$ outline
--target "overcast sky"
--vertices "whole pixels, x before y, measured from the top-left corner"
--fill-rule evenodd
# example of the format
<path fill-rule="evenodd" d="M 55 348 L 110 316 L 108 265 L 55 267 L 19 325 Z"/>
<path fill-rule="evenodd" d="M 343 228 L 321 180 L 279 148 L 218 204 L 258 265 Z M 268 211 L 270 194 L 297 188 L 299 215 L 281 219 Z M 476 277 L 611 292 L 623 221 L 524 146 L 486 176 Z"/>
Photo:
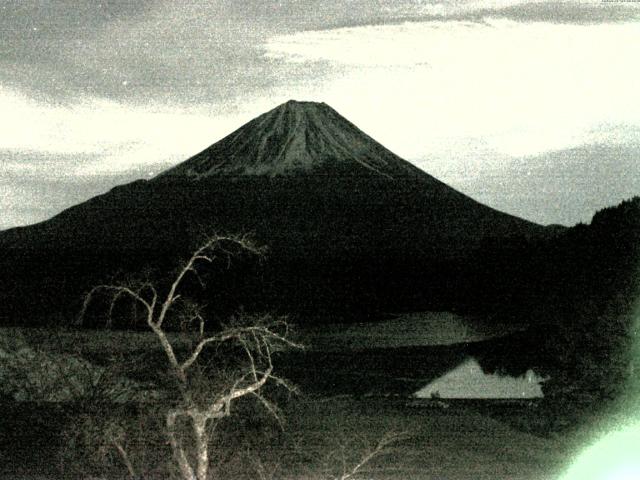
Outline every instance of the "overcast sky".
<path fill-rule="evenodd" d="M 184 0 L 1 0 L 0 11 L 0 229 L 44 220 L 65 208 L 122 183 L 151 176 L 210 145 L 251 118 L 289 99 L 324 101 L 396 153 L 467 194 L 491 206 L 537 222 L 570 224 L 589 220 L 594 211 L 640 192 L 640 2 L 566 1 L 288 0 Z"/>

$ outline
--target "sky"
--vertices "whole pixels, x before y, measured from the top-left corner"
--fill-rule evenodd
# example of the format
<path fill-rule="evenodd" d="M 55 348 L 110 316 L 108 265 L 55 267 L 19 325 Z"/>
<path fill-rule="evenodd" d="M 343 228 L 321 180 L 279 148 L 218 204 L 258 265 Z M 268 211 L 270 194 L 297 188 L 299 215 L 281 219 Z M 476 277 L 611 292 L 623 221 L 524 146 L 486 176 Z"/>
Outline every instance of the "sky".
<path fill-rule="evenodd" d="M 249 120 L 289 99 L 324 101 L 391 150 L 455 188 L 492 207 L 542 224 L 588 222 L 595 211 L 640 193 L 640 2 L 623 1 L 353 0 L 349 1 L 323 0 L 184 0 L 1 0 L 0 13 L 0 229 L 37 222 L 122 183 L 150 177 L 204 149 Z"/>

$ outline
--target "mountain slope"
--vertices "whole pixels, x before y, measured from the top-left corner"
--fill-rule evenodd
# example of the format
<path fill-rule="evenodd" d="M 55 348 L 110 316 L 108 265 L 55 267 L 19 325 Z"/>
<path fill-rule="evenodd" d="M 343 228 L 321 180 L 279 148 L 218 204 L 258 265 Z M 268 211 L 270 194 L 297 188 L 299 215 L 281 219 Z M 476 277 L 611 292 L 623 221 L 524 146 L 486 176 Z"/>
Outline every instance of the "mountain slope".
<path fill-rule="evenodd" d="M 254 309 L 270 309 L 307 316 L 356 315 L 387 311 L 454 307 L 485 279 L 468 277 L 463 267 L 483 242 L 516 236 L 529 237 L 545 236 L 545 227 L 493 210 L 451 188 L 388 151 L 324 104 L 289 102 L 257 118 L 194 157 L 151 180 L 124 185 L 67 210 L 46 222 L 0 233 L 2 280 L 11 286 L 0 300 L 0 315 L 10 318 L 16 312 L 29 311 L 34 318 L 54 312 L 75 313 L 86 288 L 118 272 L 122 275 L 148 269 L 166 273 L 205 233 L 250 233 L 270 250 L 266 263 L 227 273 L 224 281 L 212 282 L 208 303 L 234 308 L 241 304 Z"/>
<path fill-rule="evenodd" d="M 174 176 L 201 177 L 219 175 L 263 175 L 268 176 L 285 175 L 345 173 L 347 169 L 352 174 L 372 173 L 391 178 L 422 173 L 415 167 L 394 154 L 372 139 L 326 104 L 291 100 L 256 118 L 189 160 L 163 173 L 159 177 Z"/>

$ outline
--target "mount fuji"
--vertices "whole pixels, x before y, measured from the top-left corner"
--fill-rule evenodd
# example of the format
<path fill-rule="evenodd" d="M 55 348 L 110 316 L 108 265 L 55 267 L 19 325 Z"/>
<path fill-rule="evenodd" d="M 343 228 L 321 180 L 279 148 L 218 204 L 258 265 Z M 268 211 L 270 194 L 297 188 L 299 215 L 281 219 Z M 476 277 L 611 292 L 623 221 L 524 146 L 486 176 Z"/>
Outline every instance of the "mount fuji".
<path fill-rule="evenodd" d="M 31 312 L 30 318 L 55 315 L 67 316 L 76 310 L 88 286 L 113 274 L 134 274 L 143 270 L 166 271 L 188 252 L 204 233 L 248 233 L 270 250 L 265 263 L 217 284 L 219 304 L 234 308 L 240 305 L 258 309 L 270 309 L 307 316 L 354 315 L 423 308 L 453 308 L 486 280 L 464 269 L 481 245 L 509 238 L 530 238 L 548 235 L 547 228 L 488 207 L 451 188 L 385 148 L 324 103 L 289 101 L 255 118 L 210 147 L 152 179 L 131 182 L 68 209 L 45 222 L 0 232 L 2 283 L 11 286 L 2 293 L 0 316 L 11 317 L 16 310 Z"/>

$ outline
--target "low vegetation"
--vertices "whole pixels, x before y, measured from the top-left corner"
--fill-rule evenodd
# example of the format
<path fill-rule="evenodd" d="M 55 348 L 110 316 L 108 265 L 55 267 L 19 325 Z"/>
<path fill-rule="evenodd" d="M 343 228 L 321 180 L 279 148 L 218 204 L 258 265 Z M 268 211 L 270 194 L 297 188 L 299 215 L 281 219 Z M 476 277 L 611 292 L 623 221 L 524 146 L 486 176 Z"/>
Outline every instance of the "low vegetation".
<path fill-rule="evenodd" d="M 384 480 L 447 478 L 453 480 L 468 479 L 471 471 L 476 478 L 542 479 L 555 477 L 555 472 L 563 469 L 576 443 L 564 434 L 549 436 L 544 429 L 547 412 L 536 406 L 516 405 L 507 408 L 482 402 L 448 402 L 449 408 L 432 408 L 428 400 L 423 403 L 408 400 L 406 396 L 333 395 L 329 382 L 324 390 L 307 388 L 320 373 L 331 375 L 330 363 L 308 370 L 306 382 L 300 376 L 302 393 L 296 396 L 275 385 L 266 386 L 263 393 L 279 410 L 280 422 L 259 403 L 248 397 L 238 398 L 231 416 L 218 420 L 210 431 L 210 478 L 239 479 L 325 480 L 341 478 L 376 453 L 349 478 Z M 162 400 L 113 403 L 102 395 L 82 396 L 62 402 L 14 401 L 7 398 L 2 402 L 4 437 L 0 438 L 0 474 L 13 478 L 20 472 L 38 472 L 51 478 L 133 478 L 156 479 L 181 478 L 165 431 L 166 397 L 176 384 L 167 381 L 165 355 L 152 332 L 138 333 L 104 330 L 4 329 L 0 333 L 1 338 L 21 338 L 21 344 L 48 352 L 65 363 L 67 358 L 74 357 L 106 370 L 109 378 L 126 378 L 128 384 L 145 383 L 155 385 Z M 177 432 L 188 452 L 195 447 L 189 422 L 181 422 Z M 180 354 L 186 352 L 188 341 L 184 333 L 171 333 L 167 335 Z M 283 364 L 286 351 L 274 354 L 274 366 Z M 211 357 L 206 352 L 201 361 L 210 361 Z M 233 351 L 221 347 L 220 354 Z"/>
<path fill-rule="evenodd" d="M 575 444 L 571 437 L 585 422 L 585 414 L 618 395 L 631 373 L 627 357 L 634 331 L 628 305 L 636 289 L 635 264 L 624 262 L 638 253 L 638 200 L 597 215 L 591 227 L 575 227 L 527 258 L 532 262 L 551 251 L 546 277 L 520 283 L 531 287 L 530 301 L 553 286 L 555 294 L 534 307 L 513 293 L 513 310 L 501 312 L 505 319 L 527 314 L 528 329 L 516 332 L 479 359 L 484 368 L 501 371 L 536 366 L 553 379 L 545 385 L 546 399 L 534 408 L 493 411 L 488 406 L 466 405 L 442 409 L 408 408 L 403 397 L 329 397 L 333 381 L 331 359 L 320 351 L 310 353 L 306 361 L 324 369 L 320 397 L 295 396 L 296 388 L 278 375 L 291 370 L 300 346 L 284 317 L 240 314 L 226 322 L 217 319 L 197 291 L 208 279 L 207 271 L 224 269 L 239 255 L 261 256 L 264 251 L 244 237 L 215 237 L 202 244 L 172 276 L 131 278 L 99 284 L 88 293 L 80 319 L 92 326 L 119 324 L 139 331 L 34 329 L 13 329 L 0 335 L 0 401 L 8 420 L 0 454 L 7 475 L 14 476 L 36 466 L 57 478 L 174 478 L 197 480 L 218 478 L 301 479 L 467 478 L 472 470 L 475 478 L 544 478 L 561 468 Z M 342 356 L 351 389 L 358 382 L 366 392 L 368 379 L 358 378 L 348 354 Z M 295 364 L 298 380 L 308 374 L 304 362 Z M 394 360 L 385 356 L 370 361 L 394 366 Z M 626 223 L 615 216 L 621 211 Z M 283 360 L 290 365 L 280 369 Z"/>
<path fill-rule="evenodd" d="M 83 323 L 94 302 L 107 309 L 107 323 L 111 324 L 120 306 L 128 303 L 142 308 L 144 323 L 150 332 L 145 338 L 134 333 L 134 341 L 126 340 L 127 347 L 69 342 L 69 335 L 60 335 L 56 352 L 41 349 L 44 331 L 25 331 L 16 330 L 12 341 L 3 341 L 0 368 L 5 396 L 14 402 L 61 403 L 74 406 L 65 411 L 58 460 L 66 476 L 100 475 L 117 478 L 180 478 L 184 480 L 207 480 L 213 478 L 271 478 L 280 467 L 272 461 L 283 456 L 265 457 L 259 454 L 266 444 L 282 444 L 285 417 L 279 404 L 286 402 L 279 390 L 291 395 L 297 388 L 275 374 L 274 361 L 280 351 L 303 348 L 292 339 L 288 323 L 283 317 L 239 315 L 220 325 L 212 326 L 207 321 L 206 310 L 186 297 L 189 280 L 203 284 L 202 269 L 219 261 L 229 266 L 232 258 L 240 253 L 262 255 L 262 250 L 245 237 L 214 236 L 198 247 L 168 283 L 131 279 L 125 282 L 96 285 L 87 295 L 79 319 Z M 387 447 L 404 436 L 385 433 L 375 443 L 366 442 L 357 450 L 342 451 L 338 470 L 333 459 L 320 466 L 320 478 L 355 479 L 373 459 L 387 452 Z M 312 450 L 292 442 L 287 448 L 296 459 L 309 455 Z M 108 347 L 109 355 L 97 353 L 98 347 Z M 143 382 L 144 370 L 156 371 Z M 95 356 L 101 359 L 102 365 L 89 361 Z M 295 460 L 287 459 L 287 469 L 292 468 Z M 128 355 L 132 355 L 138 365 L 132 364 Z"/>

